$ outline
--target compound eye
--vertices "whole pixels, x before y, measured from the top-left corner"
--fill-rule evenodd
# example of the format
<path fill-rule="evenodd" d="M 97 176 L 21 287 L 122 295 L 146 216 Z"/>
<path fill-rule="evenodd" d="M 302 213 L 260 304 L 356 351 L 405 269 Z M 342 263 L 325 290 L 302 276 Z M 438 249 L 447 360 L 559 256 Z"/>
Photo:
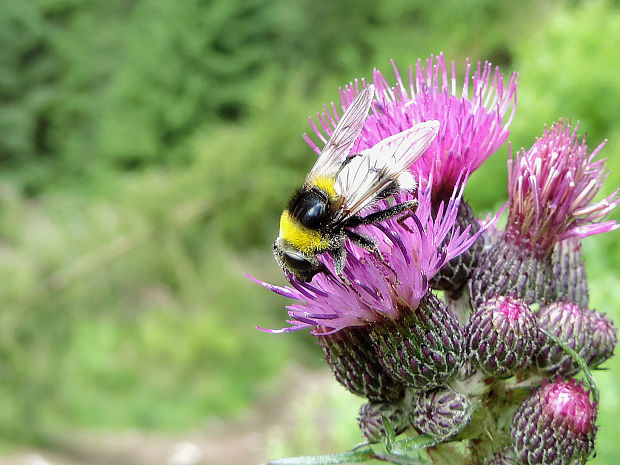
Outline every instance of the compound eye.
<path fill-rule="evenodd" d="M 316 267 L 312 263 L 302 256 L 297 254 L 292 254 L 286 251 L 283 255 L 283 259 L 286 265 L 291 271 L 301 273 L 305 273 L 313 270 Z"/>

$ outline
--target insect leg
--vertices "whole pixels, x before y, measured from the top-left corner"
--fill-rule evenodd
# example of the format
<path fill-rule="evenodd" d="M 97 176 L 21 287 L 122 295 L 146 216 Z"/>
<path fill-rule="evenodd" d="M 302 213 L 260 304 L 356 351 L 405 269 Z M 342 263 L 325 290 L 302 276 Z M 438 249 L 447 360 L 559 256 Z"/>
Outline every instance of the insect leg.
<path fill-rule="evenodd" d="M 347 229 L 344 230 L 347 237 L 355 244 L 367 250 L 372 253 L 388 268 L 393 272 L 396 277 L 396 272 L 386 261 L 378 248 L 377 244 L 373 238 L 368 236 L 363 235 Z"/>
<path fill-rule="evenodd" d="M 350 287 L 352 287 L 351 283 L 344 275 L 344 269 L 346 262 L 346 250 L 342 244 L 340 247 L 329 250 L 328 252 L 333 259 L 334 263 L 334 269 L 336 274 L 344 283 Z"/>
<path fill-rule="evenodd" d="M 412 213 L 417 209 L 418 204 L 418 200 L 410 200 L 370 214 L 364 217 L 351 218 L 348 222 L 347 227 L 353 227 L 361 225 L 368 225 L 370 224 L 384 221 L 405 212 Z"/>

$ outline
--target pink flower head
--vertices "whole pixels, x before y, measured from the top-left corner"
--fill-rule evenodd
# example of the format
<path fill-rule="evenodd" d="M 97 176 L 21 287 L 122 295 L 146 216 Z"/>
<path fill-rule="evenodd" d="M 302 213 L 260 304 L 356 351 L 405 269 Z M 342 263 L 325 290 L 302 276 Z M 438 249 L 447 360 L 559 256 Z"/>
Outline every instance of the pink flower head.
<path fill-rule="evenodd" d="M 556 424 L 564 424 L 574 433 L 585 435 L 594 427 L 597 411 L 597 405 L 591 401 L 589 391 L 585 390 L 581 384 L 577 384 L 573 378 L 568 382 L 559 379 L 550 383 L 543 381 L 540 393 L 543 414 L 549 418 L 553 419 Z"/>
<path fill-rule="evenodd" d="M 294 300 L 293 304 L 287 307 L 291 326 L 280 330 L 267 330 L 273 333 L 313 328 L 322 334 L 335 332 L 344 328 L 368 325 L 382 318 L 397 319 L 403 308 L 416 309 L 429 288 L 429 281 L 438 271 L 444 263 L 467 250 L 482 231 L 470 236 L 470 228 L 460 231 L 455 222 L 465 183 L 456 189 L 446 204 L 442 203 L 436 215 L 431 214 L 431 181 L 420 185 L 417 195 L 419 205 L 415 214 L 403 220 L 393 219 L 367 226 L 359 226 L 359 232 L 373 237 L 386 263 L 382 262 L 376 255 L 349 242 L 345 245 L 347 252 L 347 260 L 344 273 L 351 285 L 344 284 L 335 274 L 332 260 L 327 253 L 318 258 L 328 270 L 316 275 L 309 284 L 290 277 L 291 286 L 276 286 L 251 278 L 274 292 Z M 412 193 L 398 197 L 398 202 L 414 199 Z M 375 208 L 384 208 L 388 205 L 384 200 Z"/>
<path fill-rule="evenodd" d="M 590 155 L 584 139 L 580 139 L 577 133 L 577 125 L 572 131 L 570 124 L 561 122 L 553 125 L 550 130 L 545 129 L 543 136 L 536 141 L 529 151 L 523 150 L 508 160 L 509 219 L 506 229 L 507 235 L 513 241 L 526 244 L 543 255 L 550 253 L 555 243 L 571 237 L 580 238 L 616 229 L 620 226 L 613 220 L 605 221 L 606 216 L 619 204 L 618 190 L 600 201 L 593 201 L 607 176 L 605 159 L 593 160 L 606 142 L 601 143 Z"/>
<path fill-rule="evenodd" d="M 471 65 L 466 61 L 465 81 L 459 96 L 457 90 L 455 63 L 451 62 L 451 73 L 447 72 L 444 55 L 426 59 L 426 68 L 419 59 L 414 70 L 410 65 L 408 82 L 404 82 L 393 62 L 393 67 L 396 78 L 396 85 L 392 88 L 379 70 L 374 71 L 374 83 L 376 90 L 373 112 L 368 118 L 361 135 L 353 147 L 352 154 L 370 147 L 389 136 L 410 128 L 413 124 L 429 120 L 437 120 L 441 123 L 438 136 L 423 156 L 412 167 L 414 173 L 420 172 L 426 179 L 433 179 L 433 203 L 448 199 L 459 181 L 463 181 L 462 172 L 472 173 L 505 142 L 509 134 L 508 128 L 513 118 L 516 107 L 517 74 L 513 73 L 507 83 L 497 67 L 494 72 L 491 63 L 479 63 L 472 77 L 473 89 L 469 88 Z M 339 120 L 338 111 L 332 101 L 331 108 L 324 106 L 324 113 L 317 113 L 318 125 L 309 119 L 314 131 L 322 143 L 326 142 Z M 341 105 L 343 110 L 351 104 L 359 92 L 359 84 L 357 81 L 340 90 Z M 304 133 L 304 138 L 316 152 L 320 154 L 320 148 Z"/>

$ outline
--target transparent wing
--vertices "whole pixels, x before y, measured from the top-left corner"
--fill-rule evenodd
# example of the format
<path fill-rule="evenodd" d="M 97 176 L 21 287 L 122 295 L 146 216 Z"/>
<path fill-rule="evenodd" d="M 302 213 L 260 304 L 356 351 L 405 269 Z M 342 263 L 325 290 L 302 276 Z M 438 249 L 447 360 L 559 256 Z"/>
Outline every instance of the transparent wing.
<path fill-rule="evenodd" d="M 353 145 L 359 136 L 367 118 L 371 103 L 374 97 L 375 86 L 370 84 L 360 93 L 354 101 L 347 109 L 338 123 L 331 136 L 313 167 L 306 178 L 307 182 L 318 175 L 330 175 L 335 176 L 344 160 L 347 156 Z"/>
<path fill-rule="evenodd" d="M 335 185 L 336 192 L 344 198 L 344 203 L 338 216 L 340 221 L 344 220 L 357 213 L 375 202 L 378 195 L 387 188 L 392 186 L 399 176 L 404 172 L 425 152 L 437 135 L 439 128 L 439 122 L 434 120 L 417 124 L 409 129 L 388 138 L 382 141 L 351 159 L 338 174 Z"/>

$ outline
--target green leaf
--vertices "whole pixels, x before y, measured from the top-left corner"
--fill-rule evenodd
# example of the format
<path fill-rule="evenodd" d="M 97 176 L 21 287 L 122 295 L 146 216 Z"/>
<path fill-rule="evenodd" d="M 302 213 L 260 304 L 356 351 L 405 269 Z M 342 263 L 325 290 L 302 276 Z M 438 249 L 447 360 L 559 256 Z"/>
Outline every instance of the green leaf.
<path fill-rule="evenodd" d="M 421 435 L 413 438 L 409 438 L 397 441 L 393 445 L 392 453 L 399 455 L 408 451 L 413 451 L 418 450 L 423 448 L 432 447 L 438 443 L 437 439 L 436 439 L 429 435 Z"/>
<path fill-rule="evenodd" d="M 394 445 L 396 435 L 394 430 L 387 417 L 386 416 L 382 416 L 384 427 L 386 432 L 385 443 L 385 448 L 388 453 L 392 453 Z"/>

